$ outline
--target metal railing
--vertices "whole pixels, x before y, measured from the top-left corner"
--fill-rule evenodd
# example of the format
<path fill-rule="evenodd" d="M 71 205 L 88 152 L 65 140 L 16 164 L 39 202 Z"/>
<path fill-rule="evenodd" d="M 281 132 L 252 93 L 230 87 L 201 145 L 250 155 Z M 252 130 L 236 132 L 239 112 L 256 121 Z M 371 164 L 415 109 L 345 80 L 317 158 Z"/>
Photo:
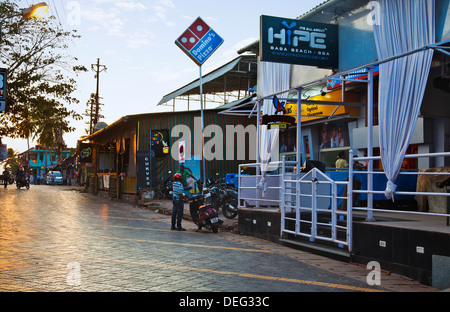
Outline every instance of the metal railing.
<path fill-rule="evenodd" d="M 338 196 L 337 185 L 348 185 L 348 181 L 335 181 L 325 174 L 316 168 L 314 168 L 310 171 L 299 175 L 295 174 L 290 177 L 286 177 L 286 167 L 290 165 L 296 165 L 296 162 L 291 162 L 283 160 L 282 178 L 281 211 L 281 236 L 284 233 L 305 237 L 312 241 L 319 240 L 331 242 L 337 244 L 341 249 L 345 245 L 351 252 L 352 244 L 352 211 L 340 210 L 339 212 L 337 203 L 339 199 L 343 200 L 347 200 L 346 193 L 342 196 Z M 294 228 L 287 226 L 289 222 L 295 224 Z M 288 192 L 295 189 L 294 193 Z M 340 236 L 339 233 L 346 233 Z"/>
<path fill-rule="evenodd" d="M 373 202 L 367 200 L 367 207 L 350 207 L 351 202 L 349 198 L 349 209 L 363 211 L 367 211 L 367 218 L 371 219 L 374 211 L 378 212 L 395 213 L 415 215 L 436 216 L 450 218 L 450 213 L 435 213 L 431 212 L 409 211 L 390 209 L 378 209 L 374 210 Z M 423 192 L 415 190 L 415 192 L 409 191 L 396 191 L 394 195 L 405 195 L 442 196 L 448 199 L 450 193 L 442 192 L 444 193 L 436 192 Z M 405 159 L 417 158 L 450 157 L 450 152 L 444 152 L 442 153 L 435 153 L 415 154 L 405 155 Z M 418 171 L 414 172 L 410 171 L 400 171 L 398 175 L 432 175 L 436 176 L 440 175 L 450 177 L 450 172 L 424 172 Z M 353 187 L 348 187 L 349 192 L 348 197 L 351 198 L 353 193 L 362 194 L 384 194 L 384 190 L 376 190 L 368 188 L 367 190 L 353 190 Z M 356 161 L 368 161 L 381 160 L 381 156 L 363 157 L 353 157 L 353 151 L 351 150 L 349 154 L 349 163 L 352 164 Z M 353 173 L 367 174 L 369 179 L 375 174 L 384 174 L 384 171 L 376 171 L 354 170 L 351 165 L 349 168 L 349 176 L 353 176 Z"/>
<path fill-rule="evenodd" d="M 268 198 L 263 195 L 261 190 L 257 186 L 258 183 L 262 176 L 260 173 L 261 163 L 252 163 L 250 164 L 239 164 L 238 185 L 238 207 L 243 208 L 247 207 L 253 202 L 255 203 L 254 207 L 258 208 L 268 204 L 272 206 L 278 206 L 279 208 L 281 202 L 280 198 L 281 184 L 279 183 L 275 186 L 267 185 L 267 191 L 276 190 L 276 198 Z M 266 178 L 271 179 L 280 180 L 282 175 L 278 173 L 273 173 L 279 171 L 280 165 L 282 165 L 282 161 L 277 161 L 275 162 L 270 162 L 269 166 L 272 168 L 276 167 L 277 169 L 271 171 L 271 173 L 266 175 Z M 252 168 L 253 166 L 256 170 L 256 174 L 253 175 L 247 174 L 244 175 L 240 173 L 243 171 L 243 167 Z M 246 179 L 249 181 L 253 179 L 255 181 L 254 185 L 243 185 L 242 181 Z M 252 189 L 255 192 L 251 192 Z"/>

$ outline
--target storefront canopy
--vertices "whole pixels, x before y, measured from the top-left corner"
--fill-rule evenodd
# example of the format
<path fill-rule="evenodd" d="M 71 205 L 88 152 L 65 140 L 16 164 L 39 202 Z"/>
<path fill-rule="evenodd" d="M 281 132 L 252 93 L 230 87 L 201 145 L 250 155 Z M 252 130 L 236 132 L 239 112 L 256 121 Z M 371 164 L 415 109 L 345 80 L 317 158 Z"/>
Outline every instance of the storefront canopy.
<path fill-rule="evenodd" d="M 203 94 L 210 94 L 239 91 L 248 91 L 249 87 L 256 85 L 257 77 L 257 60 L 256 55 L 242 55 L 228 63 L 202 77 L 203 89 Z M 190 83 L 164 96 L 157 105 L 162 105 L 174 99 L 191 95 L 200 95 L 200 78 Z"/>

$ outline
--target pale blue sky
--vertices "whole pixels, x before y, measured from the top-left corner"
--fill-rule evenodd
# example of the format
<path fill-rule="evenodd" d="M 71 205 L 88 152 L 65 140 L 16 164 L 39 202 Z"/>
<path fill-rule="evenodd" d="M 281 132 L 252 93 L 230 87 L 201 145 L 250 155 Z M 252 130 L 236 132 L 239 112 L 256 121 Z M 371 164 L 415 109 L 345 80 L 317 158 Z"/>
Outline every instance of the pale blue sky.
<path fill-rule="evenodd" d="M 198 66 L 173 43 L 195 19 L 200 16 L 224 39 L 224 43 L 206 62 L 202 67 L 205 74 L 238 56 L 237 50 L 259 38 L 259 16 L 266 15 L 295 18 L 325 1 L 323 0 L 230 0 L 224 1 L 212 0 L 208 1 L 194 0 L 80 0 L 76 1 L 56 0 L 45 0 L 51 7 L 51 12 L 64 29 L 76 29 L 82 37 L 68 51 L 77 57 L 83 65 L 90 69 L 99 57 L 102 65 L 106 65 L 107 71 L 100 74 L 100 95 L 102 99 L 104 120 L 108 125 L 125 115 L 155 112 L 168 109 L 155 106 L 163 96 L 198 78 L 199 72 Z M 90 94 L 95 92 L 96 85 L 95 74 L 91 71 L 80 76 L 78 80 L 79 90 L 76 95 L 80 101 L 80 105 L 71 107 L 83 114 Z M 77 138 L 85 134 L 85 121 L 72 123 L 78 130 L 64 136 L 68 147 L 75 147 Z M 26 141 L 3 138 L 4 143 L 18 151 L 26 151 Z M 26 7 L 41 1 L 33 0 L 19 0 L 20 7 Z M 33 141 L 29 146 L 35 146 Z"/>

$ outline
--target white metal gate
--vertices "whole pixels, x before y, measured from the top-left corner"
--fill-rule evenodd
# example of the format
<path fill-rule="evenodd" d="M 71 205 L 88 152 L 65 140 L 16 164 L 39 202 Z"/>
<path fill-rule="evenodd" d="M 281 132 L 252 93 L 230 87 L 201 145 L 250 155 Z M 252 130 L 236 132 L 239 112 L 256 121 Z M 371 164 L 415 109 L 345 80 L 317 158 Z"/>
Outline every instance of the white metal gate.
<path fill-rule="evenodd" d="M 292 234 L 309 238 L 310 242 L 317 242 L 316 240 L 331 242 L 342 248 L 345 246 L 351 251 L 352 224 L 351 199 L 349 205 L 350 209 L 338 210 L 338 201 L 343 200 L 347 200 L 347 192 L 344 192 L 343 196 L 338 196 L 337 191 L 338 185 L 348 185 L 348 182 L 342 182 L 334 181 L 316 167 L 298 179 L 295 173 L 287 174 L 283 174 L 281 197 L 281 235 L 285 234 Z"/>

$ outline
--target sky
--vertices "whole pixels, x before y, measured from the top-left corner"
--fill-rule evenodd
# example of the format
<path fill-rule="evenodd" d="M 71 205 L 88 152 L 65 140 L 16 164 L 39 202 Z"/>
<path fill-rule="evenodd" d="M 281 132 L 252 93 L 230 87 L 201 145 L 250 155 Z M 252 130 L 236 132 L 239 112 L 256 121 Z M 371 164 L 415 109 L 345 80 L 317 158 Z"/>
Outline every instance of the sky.
<path fill-rule="evenodd" d="M 78 98 L 81 103 L 68 106 L 82 115 L 86 112 L 86 104 L 91 94 L 96 92 L 96 77 L 90 66 L 100 60 L 100 64 L 106 66 L 106 71 L 101 72 L 99 93 L 101 98 L 103 122 L 110 124 L 126 115 L 147 113 L 173 110 L 168 107 L 156 106 L 163 96 L 199 78 L 199 67 L 177 47 L 174 42 L 199 16 L 223 38 L 224 42 L 202 66 L 203 75 L 225 64 L 238 56 L 237 50 L 259 39 L 259 22 L 261 14 L 289 18 L 295 18 L 317 6 L 325 0 L 229 0 L 225 1 L 207 0 L 80 0 L 76 1 L 58 0 L 45 0 L 50 7 L 49 15 L 56 16 L 56 22 L 65 30 L 76 30 L 81 37 L 75 40 L 66 52 L 78 58 L 80 63 L 90 70 L 77 78 L 78 91 L 73 95 Z M 76 147 L 77 140 L 85 134 L 87 116 L 81 121 L 71 121 L 71 125 L 76 128 L 75 132 L 65 134 L 64 138 L 68 147 Z M 26 140 L 15 140 L 3 137 L 3 143 L 20 152 L 27 150 Z M 32 0 L 17 0 L 21 9 L 42 1 Z M 30 148 L 37 144 L 31 141 Z"/>

